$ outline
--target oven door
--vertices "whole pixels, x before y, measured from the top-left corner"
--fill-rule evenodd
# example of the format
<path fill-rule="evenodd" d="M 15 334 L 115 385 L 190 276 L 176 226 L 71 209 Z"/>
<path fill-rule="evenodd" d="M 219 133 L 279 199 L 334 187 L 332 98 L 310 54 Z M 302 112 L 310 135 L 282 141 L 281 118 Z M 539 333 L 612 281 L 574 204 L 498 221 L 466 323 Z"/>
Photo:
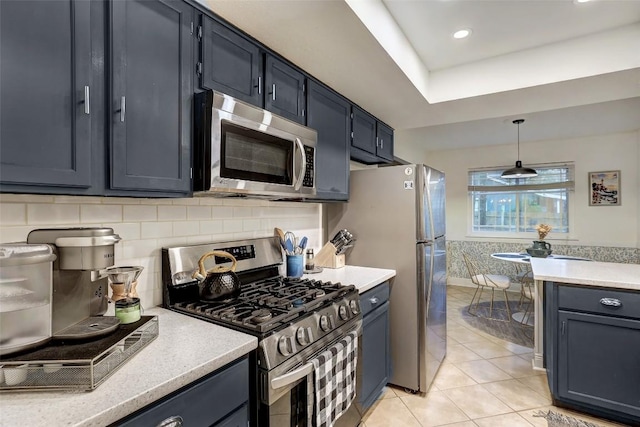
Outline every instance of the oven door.
<path fill-rule="evenodd" d="M 361 335 L 362 321 L 360 317 L 338 329 L 282 364 L 268 372 L 261 372 L 261 400 L 258 423 L 259 426 L 276 426 L 309 427 L 313 426 L 314 401 L 314 367 L 311 361 L 321 353 L 350 332 L 357 331 L 358 339 Z M 355 406 L 353 401 L 351 407 Z"/>

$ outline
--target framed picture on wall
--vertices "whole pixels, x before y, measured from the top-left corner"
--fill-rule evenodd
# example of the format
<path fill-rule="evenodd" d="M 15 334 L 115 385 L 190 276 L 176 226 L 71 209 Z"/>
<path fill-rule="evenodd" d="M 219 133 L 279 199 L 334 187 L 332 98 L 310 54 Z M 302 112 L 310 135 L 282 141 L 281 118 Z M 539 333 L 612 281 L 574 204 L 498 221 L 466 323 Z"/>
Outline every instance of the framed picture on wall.
<path fill-rule="evenodd" d="M 621 206 L 621 174 L 619 170 L 617 171 L 609 171 L 589 172 L 589 185 L 590 197 L 589 206 Z"/>

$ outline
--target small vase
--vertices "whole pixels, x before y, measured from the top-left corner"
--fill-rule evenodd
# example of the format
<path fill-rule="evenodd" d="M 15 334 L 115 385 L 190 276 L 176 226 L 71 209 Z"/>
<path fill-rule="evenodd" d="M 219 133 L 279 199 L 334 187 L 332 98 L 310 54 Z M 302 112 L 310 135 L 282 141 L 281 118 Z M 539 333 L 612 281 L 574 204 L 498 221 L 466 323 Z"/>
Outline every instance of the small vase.
<path fill-rule="evenodd" d="M 551 245 L 547 242 L 539 240 L 540 241 L 533 241 L 533 247 L 534 249 L 551 250 Z"/>

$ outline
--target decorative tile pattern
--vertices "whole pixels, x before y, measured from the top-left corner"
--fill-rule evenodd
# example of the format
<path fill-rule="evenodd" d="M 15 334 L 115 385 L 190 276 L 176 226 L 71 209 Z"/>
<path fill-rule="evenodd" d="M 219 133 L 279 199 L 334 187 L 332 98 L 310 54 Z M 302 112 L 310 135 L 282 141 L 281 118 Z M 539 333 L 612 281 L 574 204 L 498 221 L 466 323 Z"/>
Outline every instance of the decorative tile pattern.
<path fill-rule="evenodd" d="M 513 263 L 491 258 L 490 254 L 504 252 L 523 252 L 525 245 L 521 243 L 513 243 L 482 241 L 447 241 L 447 277 L 470 278 L 462 257 L 462 253 L 466 252 L 477 260 L 478 266 L 482 271 L 489 271 L 493 274 L 500 274 L 510 276 L 515 282 L 515 269 Z M 640 248 L 629 248 L 598 246 L 587 246 L 552 244 L 553 254 L 590 258 L 595 261 L 625 263 L 640 263 Z"/>

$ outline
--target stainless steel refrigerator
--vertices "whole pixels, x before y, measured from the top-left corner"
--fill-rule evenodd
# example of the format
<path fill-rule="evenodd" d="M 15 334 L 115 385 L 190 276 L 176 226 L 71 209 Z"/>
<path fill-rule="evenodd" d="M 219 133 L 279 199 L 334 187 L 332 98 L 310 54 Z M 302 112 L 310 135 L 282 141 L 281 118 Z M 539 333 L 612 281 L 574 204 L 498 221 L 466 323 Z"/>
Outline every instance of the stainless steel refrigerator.
<path fill-rule="evenodd" d="M 390 383 L 410 390 L 427 392 L 446 354 L 446 259 L 445 236 L 445 174 L 422 164 L 411 164 L 352 171 L 350 177 L 350 194 L 348 203 L 327 205 L 327 227 L 330 235 L 343 228 L 348 229 L 357 240 L 347 257 L 347 264 L 354 265 L 395 269 L 398 273 L 391 283 L 390 310 L 391 372 Z"/>

